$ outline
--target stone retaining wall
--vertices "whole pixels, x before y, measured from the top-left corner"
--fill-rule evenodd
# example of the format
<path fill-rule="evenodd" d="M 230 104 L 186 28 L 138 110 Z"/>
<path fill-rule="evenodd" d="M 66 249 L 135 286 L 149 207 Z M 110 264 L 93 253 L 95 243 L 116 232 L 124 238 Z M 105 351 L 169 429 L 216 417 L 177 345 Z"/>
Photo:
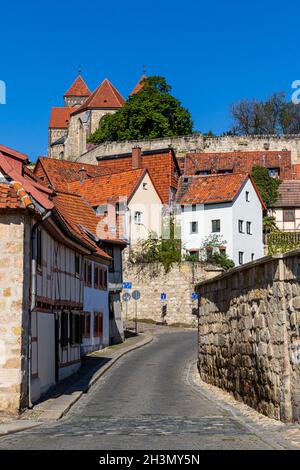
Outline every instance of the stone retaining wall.
<path fill-rule="evenodd" d="M 141 147 L 144 151 L 161 149 L 170 147 L 174 148 L 175 152 L 178 157 L 190 152 L 224 152 L 243 151 L 286 150 L 291 151 L 292 163 L 300 163 L 300 135 L 286 135 L 278 136 L 270 135 L 248 136 L 233 136 L 207 137 L 202 134 L 194 134 L 192 135 L 171 137 L 143 140 L 112 142 L 107 142 L 99 145 L 77 158 L 69 158 L 72 160 L 76 159 L 78 161 L 88 163 L 97 163 L 96 157 L 101 156 L 106 156 L 131 152 L 132 148 L 137 145 Z"/>
<path fill-rule="evenodd" d="M 212 280 L 199 283 L 196 290 L 201 294 L 201 301 L 199 327 L 199 352 L 198 361 L 199 371 L 202 379 L 231 393 L 238 399 L 270 417 L 289 422 L 300 420 L 300 249 L 286 254 L 265 258 L 232 270 Z"/>
<path fill-rule="evenodd" d="M 188 326 L 197 326 L 197 317 L 192 313 L 193 309 L 197 307 L 197 302 L 192 301 L 192 294 L 196 280 L 205 279 L 219 274 L 222 269 L 213 267 L 206 267 L 200 263 L 192 263 L 186 262 L 179 264 L 174 264 L 170 271 L 166 274 L 162 265 L 150 264 L 133 264 L 128 261 L 124 263 L 124 271 L 123 280 L 132 282 L 132 288 L 129 292 L 135 290 L 139 290 L 141 294 L 141 298 L 137 303 L 137 317 L 139 320 L 144 319 L 159 322 L 162 320 L 162 310 L 161 293 L 167 293 L 166 312 L 165 320 L 169 325 L 176 324 L 180 324 Z M 131 299 L 128 303 L 128 320 L 135 319 L 135 301 Z M 126 324 L 126 304 L 123 300 L 122 305 L 122 317 Z"/>

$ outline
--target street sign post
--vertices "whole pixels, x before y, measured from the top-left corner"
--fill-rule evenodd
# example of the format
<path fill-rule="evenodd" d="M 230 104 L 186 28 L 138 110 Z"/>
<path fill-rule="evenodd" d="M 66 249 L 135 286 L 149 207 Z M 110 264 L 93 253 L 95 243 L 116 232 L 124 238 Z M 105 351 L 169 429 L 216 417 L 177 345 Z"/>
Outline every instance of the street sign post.
<path fill-rule="evenodd" d="M 131 294 L 127 292 L 126 292 L 122 294 L 122 299 L 125 303 L 126 307 L 125 326 L 125 331 L 127 330 L 128 324 L 128 302 L 129 302 L 131 298 Z"/>
<path fill-rule="evenodd" d="M 137 303 L 140 298 L 141 298 L 141 294 L 140 291 L 136 290 L 135 289 L 132 293 L 132 297 L 135 301 L 135 330 L 136 334 L 138 333 L 137 316 Z"/>
<path fill-rule="evenodd" d="M 160 297 L 161 299 L 161 304 L 162 308 L 161 312 L 162 324 L 166 324 L 165 317 L 167 314 L 167 294 L 163 292 Z"/>

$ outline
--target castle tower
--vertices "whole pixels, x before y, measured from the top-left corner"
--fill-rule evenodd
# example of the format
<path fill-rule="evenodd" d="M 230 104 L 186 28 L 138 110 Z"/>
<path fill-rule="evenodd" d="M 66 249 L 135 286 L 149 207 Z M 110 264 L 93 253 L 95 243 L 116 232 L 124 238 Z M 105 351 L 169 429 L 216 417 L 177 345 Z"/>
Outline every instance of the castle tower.
<path fill-rule="evenodd" d="M 78 76 L 71 86 L 64 95 L 64 103 L 66 107 L 72 107 L 81 106 L 84 102 L 91 94 L 91 93 L 83 79 L 79 74 Z"/>

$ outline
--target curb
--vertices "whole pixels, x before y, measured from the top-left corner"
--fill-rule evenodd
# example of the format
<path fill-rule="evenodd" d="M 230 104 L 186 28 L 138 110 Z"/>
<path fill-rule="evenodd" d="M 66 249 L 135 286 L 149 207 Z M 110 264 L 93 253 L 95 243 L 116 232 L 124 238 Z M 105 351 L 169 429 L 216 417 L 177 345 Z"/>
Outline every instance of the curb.
<path fill-rule="evenodd" d="M 68 390 L 72 390 L 72 387 L 77 386 L 74 384 L 52 403 L 49 408 L 41 412 L 41 416 L 34 420 L 22 420 L 22 419 L 9 423 L 0 425 L 0 438 L 10 434 L 14 434 L 23 431 L 39 426 L 46 422 L 53 421 L 57 421 L 67 414 L 71 408 L 101 377 L 120 359 L 129 352 L 140 348 L 152 342 L 154 336 L 148 335 L 143 335 L 144 337 L 141 341 L 124 349 L 118 354 L 106 365 L 93 375 L 89 382 L 81 392 L 75 391 L 67 396 Z"/>

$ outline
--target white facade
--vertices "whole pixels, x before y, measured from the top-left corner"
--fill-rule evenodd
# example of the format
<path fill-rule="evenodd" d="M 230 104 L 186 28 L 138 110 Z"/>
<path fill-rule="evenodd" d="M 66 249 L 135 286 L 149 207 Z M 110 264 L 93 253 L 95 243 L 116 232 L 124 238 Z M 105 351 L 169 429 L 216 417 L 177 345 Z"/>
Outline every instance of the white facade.
<path fill-rule="evenodd" d="M 82 342 L 81 347 L 83 355 L 84 354 L 101 349 L 109 345 L 109 304 L 108 281 L 108 267 L 92 260 L 86 259 L 85 262 L 85 276 L 83 300 Z"/>
<path fill-rule="evenodd" d="M 181 215 L 181 233 L 183 252 L 197 252 L 200 248 L 205 238 L 212 235 L 219 235 L 221 239 L 225 241 L 224 247 L 228 256 L 234 261 L 235 265 L 243 264 L 259 258 L 263 256 L 262 219 L 262 205 L 250 179 L 247 179 L 234 201 L 227 203 L 219 203 L 188 205 L 182 206 Z M 197 233 L 192 233 L 192 225 L 193 221 L 197 224 L 194 228 Z M 214 222 L 215 228 L 219 231 L 213 231 L 213 221 L 220 221 Z"/>

